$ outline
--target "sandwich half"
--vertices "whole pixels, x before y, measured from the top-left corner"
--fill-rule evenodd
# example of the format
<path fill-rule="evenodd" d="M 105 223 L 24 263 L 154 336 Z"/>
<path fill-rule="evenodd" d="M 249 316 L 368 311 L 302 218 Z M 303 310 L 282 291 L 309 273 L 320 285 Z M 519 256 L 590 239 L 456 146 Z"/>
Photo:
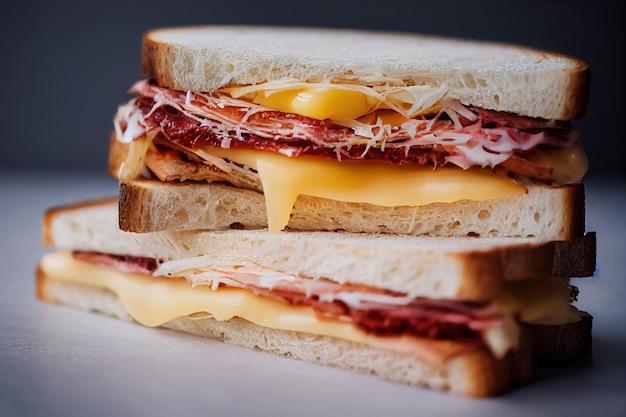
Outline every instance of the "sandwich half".
<path fill-rule="evenodd" d="M 308 361 L 373 374 L 389 380 L 446 391 L 465 396 L 492 396 L 531 380 L 537 334 L 553 348 L 547 361 L 569 360 L 590 353 L 591 317 L 573 307 L 569 279 L 558 270 L 572 259 L 596 255 L 576 253 L 575 247 L 559 248 L 556 243 L 527 238 L 444 238 L 317 232 L 270 233 L 266 230 L 168 231 L 138 234 L 119 230 L 116 199 L 83 203 L 49 210 L 43 221 L 44 243 L 56 249 L 43 257 L 38 267 L 37 294 L 40 299 L 103 313 L 149 326 L 162 326 L 222 340 L 228 343 Z"/>
<path fill-rule="evenodd" d="M 142 61 L 145 78 L 129 90 L 137 96 L 117 110 L 108 168 L 120 181 L 120 226 L 128 231 L 220 229 L 319 230 L 441 236 L 535 237 L 547 240 L 572 240 L 584 234 L 584 192 L 580 182 L 587 168 L 585 152 L 570 120 L 584 114 L 588 96 L 589 72 L 587 64 L 570 57 L 517 46 L 408 34 L 363 32 L 347 30 L 208 26 L 154 30 L 144 35 Z M 160 212 L 178 213 L 168 219 Z"/>

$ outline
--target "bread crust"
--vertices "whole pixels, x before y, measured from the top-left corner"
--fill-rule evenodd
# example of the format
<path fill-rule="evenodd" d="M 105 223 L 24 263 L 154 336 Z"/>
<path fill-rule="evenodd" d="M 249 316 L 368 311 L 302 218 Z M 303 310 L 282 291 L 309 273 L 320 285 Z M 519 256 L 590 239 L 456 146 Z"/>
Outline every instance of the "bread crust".
<path fill-rule="evenodd" d="M 503 360 L 497 360 L 484 349 L 470 351 L 439 366 L 420 361 L 416 357 L 382 350 L 360 344 L 327 337 L 261 327 L 237 317 L 223 323 L 211 318 L 195 318 L 181 317 L 166 323 L 163 327 L 214 339 L 230 344 L 323 365 L 342 368 L 373 375 L 396 382 L 445 391 L 464 396 L 484 397 L 496 395 L 530 380 L 532 375 L 532 345 L 525 336 L 518 351 L 509 353 Z M 88 311 L 94 311 L 128 321 L 133 321 L 115 294 L 111 291 L 89 286 L 52 280 L 39 270 L 37 277 L 37 295 L 40 300 L 68 305 Z"/>
<path fill-rule="evenodd" d="M 577 59 L 563 55 L 514 45 L 444 38 L 406 33 L 389 33 L 328 29 L 227 26 L 204 26 L 198 27 L 157 29 L 144 34 L 142 49 L 142 69 L 145 75 L 155 80 L 161 86 L 175 89 L 210 92 L 225 86 L 256 84 L 271 81 L 301 81 L 347 83 L 366 85 L 447 85 L 447 97 L 458 99 L 463 103 L 494 110 L 511 112 L 526 116 L 565 120 L 582 116 L 587 105 L 590 76 L 587 64 Z"/>
<path fill-rule="evenodd" d="M 51 246 L 55 244 L 55 240 L 52 223 L 55 218 L 60 215 L 65 215 L 74 211 L 82 210 L 91 207 L 98 207 L 110 205 L 116 203 L 118 197 L 102 197 L 71 204 L 55 206 L 47 209 L 43 216 L 42 225 L 42 243 L 46 246 Z"/>

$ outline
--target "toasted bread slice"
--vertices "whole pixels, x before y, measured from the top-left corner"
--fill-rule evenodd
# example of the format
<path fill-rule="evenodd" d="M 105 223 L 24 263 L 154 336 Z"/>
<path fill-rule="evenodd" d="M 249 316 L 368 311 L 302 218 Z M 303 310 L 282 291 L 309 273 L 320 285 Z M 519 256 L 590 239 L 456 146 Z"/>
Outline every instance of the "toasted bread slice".
<path fill-rule="evenodd" d="M 317 230 L 396 234 L 400 235 L 454 237 L 472 236 L 477 237 L 534 237 L 545 240 L 571 240 L 582 236 L 584 231 L 584 191 L 583 184 L 556 188 L 538 185 L 528 186 L 528 193 L 518 196 L 485 201 L 461 201 L 453 203 L 438 203 L 417 207 L 385 207 L 362 203 L 351 203 L 300 195 L 295 203 L 288 225 L 289 230 Z M 268 227 L 264 196 L 260 192 L 219 183 L 181 182 L 166 183 L 156 180 L 137 180 L 120 182 L 120 226 L 123 230 L 141 233 L 166 230 L 221 230 L 229 228 L 257 229 Z"/>

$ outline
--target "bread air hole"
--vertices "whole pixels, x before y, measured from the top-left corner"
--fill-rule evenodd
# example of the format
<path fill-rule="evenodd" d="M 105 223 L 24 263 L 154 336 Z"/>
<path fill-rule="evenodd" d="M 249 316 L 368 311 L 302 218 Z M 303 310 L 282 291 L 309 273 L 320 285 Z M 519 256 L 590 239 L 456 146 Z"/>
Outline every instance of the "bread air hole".
<path fill-rule="evenodd" d="M 487 82 L 485 79 L 481 78 L 474 78 L 473 74 L 465 73 L 461 75 L 461 80 L 465 88 L 471 89 L 475 89 L 478 87 L 485 87 L 487 86 Z"/>
<path fill-rule="evenodd" d="M 541 217 L 539 212 L 535 212 L 533 217 L 535 222 L 538 223 L 540 221 L 540 217 Z"/>
<path fill-rule="evenodd" d="M 496 104 L 499 104 L 499 95 L 494 95 L 494 97 L 493 97 Z"/>
<path fill-rule="evenodd" d="M 463 83 L 466 88 L 475 89 L 476 87 L 476 83 L 474 77 L 470 74 L 466 73 L 462 75 L 462 79 Z"/>
<path fill-rule="evenodd" d="M 490 215 L 490 211 L 488 210 L 480 210 L 477 216 L 479 218 L 477 219 L 483 220 L 489 217 Z"/>
<path fill-rule="evenodd" d="M 175 222 L 178 224 L 184 224 L 188 223 L 189 219 L 188 213 L 185 209 L 181 209 L 176 212 L 173 217 Z"/>

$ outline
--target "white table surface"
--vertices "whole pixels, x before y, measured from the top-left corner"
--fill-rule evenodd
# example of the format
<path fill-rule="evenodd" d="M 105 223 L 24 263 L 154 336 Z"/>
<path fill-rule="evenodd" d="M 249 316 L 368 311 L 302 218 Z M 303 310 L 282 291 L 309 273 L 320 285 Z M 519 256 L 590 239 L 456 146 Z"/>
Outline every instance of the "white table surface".
<path fill-rule="evenodd" d="M 578 306 L 594 315 L 593 354 L 591 359 L 561 368 L 539 369 L 533 383 L 496 398 L 479 400 L 462 398 L 388 382 L 373 377 L 277 357 L 165 330 L 150 329 L 98 315 L 36 301 L 34 289 L 34 274 L 38 259 L 47 249 L 40 245 L 41 216 L 46 208 L 87 198 L 116 194 L 116 182 L 103 174 L 48 172 L 17 172 L 0 170 L 1 247 L 0 304 L 0 416 L 159 416 L 163 415 L 256 416 L 387 416 L 404 415 L 437 416 L 441 415 L 514 416 L 626 416 L 626 254 L 624 243 L 626 232 L 626 183 L 623 178 L 608 182 L 587 177 L 587 229 L 598 232 L 598 270 L 595 277 L 576 280 L 580 293 Z"/>

